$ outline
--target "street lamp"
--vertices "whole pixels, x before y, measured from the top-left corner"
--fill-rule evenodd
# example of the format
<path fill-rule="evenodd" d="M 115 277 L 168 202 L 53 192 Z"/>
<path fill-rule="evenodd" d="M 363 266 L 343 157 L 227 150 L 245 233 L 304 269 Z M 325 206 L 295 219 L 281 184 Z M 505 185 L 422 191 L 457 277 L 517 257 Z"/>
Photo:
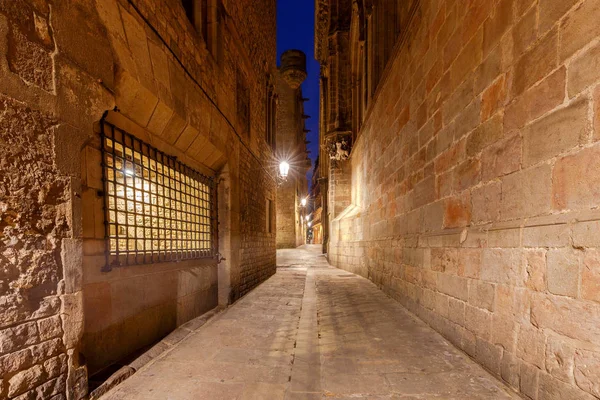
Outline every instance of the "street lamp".
<path fill-rule="evenodd" d="M 309 220 L 309 218 L 308 214 L 305 218 L 305 219 L 308 223 Z"/>
<path fill-rule="evenodd" d="M 311 222 L 308 222 L 308 227 L 310 228 L 312 224 Z"/>
<path fill-rule="evenodd" d="M 279 164 L 279 168 L 280 176 L 283 180 L 287 179 L 290 167 L 289 163 L 285 161 L 283 161 Z"/>
<path fill-rule="evenodd" d="M 304 208 L 305 207 L 307 203 L 307 199 L 306 198 L 302 198 L 301 200 L 301 204 Z"/>

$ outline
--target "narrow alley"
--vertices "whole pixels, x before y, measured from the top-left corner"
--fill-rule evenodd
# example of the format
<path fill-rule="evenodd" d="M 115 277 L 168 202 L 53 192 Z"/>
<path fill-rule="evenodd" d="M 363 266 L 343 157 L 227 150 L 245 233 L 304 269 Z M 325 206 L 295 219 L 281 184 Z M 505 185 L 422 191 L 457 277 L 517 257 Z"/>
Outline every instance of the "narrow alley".
<path fill-rule="evenodd" d="M 276 274 L 154 362 L 147 365 L 103 398 L 107 400 L 196 399 L 202 398 L 211 399 L 338 399 L 362 398 L 375 399 L 518 399 L 510 390 L 427 326 L 413 317 L 396 302 L 385 295 L 366 279 L 329 266 L 315 244 L 296 249 L 279 250 L 277 256 L 278 269 Z"/>

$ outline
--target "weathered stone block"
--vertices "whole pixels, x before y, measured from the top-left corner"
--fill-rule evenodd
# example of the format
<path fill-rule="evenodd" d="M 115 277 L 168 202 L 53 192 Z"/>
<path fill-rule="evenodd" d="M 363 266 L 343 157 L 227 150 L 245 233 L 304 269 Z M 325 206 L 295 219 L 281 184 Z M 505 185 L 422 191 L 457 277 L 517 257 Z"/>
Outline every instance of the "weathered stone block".
<path fill-rule="evenodd" d="M 494 311 L 495 297 L 495 286 L 492 284 L 484 282 L 472 281 L 469 287 L 469 304 L 490 311 Z"/>
<path fill-rule="evenodd" d="M 45 341 L 62 335 L 62 324 L 60 316 L 54 316 L 49 318 L 37 321 L 38 327 L 39 336 L 41 341 Z"/>
<path fill-rule="evenodd" d="M 539 399 L 556 400 L 572 399 L 583 400 L 593 400 L 597 398 L 590 395 L 581 390 L 576 387 L 556 379 L 551 375 L 541 372 L 539 378 Z"/>
<path fill-rule="evenodd" d="M 519 268 L 520 254 L 518 250 L 512 249 L 484 249 L 483 254 L 481 272 L 481 279 L 491 282 L 503 284 L 514 284 L 519 275 Z"/>
<path fill-rule="evenodd" d="M 522 155 L 522 139 L 520 135 L 513 135 L 490 146 L 482 153 L 482 181 L 485 182 L 516 171 L 520 168 Z M 493 203 L 490 207 L 497 207 L 497 203 Z"/>
<path fill-rule="evenodd" d="M 565 0 L 561 1 L 551 0 L 541 0 L 539 4 L 539 21 L 540 31 L 545 32 L 555 25 L 577 2 L 576 0 Z"/>
<path fill-rule="evenodd" d="M 481 121 L 487 121 L 498 110 L 505 105 L 507 94 L 507 90 L 506 75 L 503 75 L 494 82 L 494 83 L 485 90 L 482 95 L 481 112 Z"/>
<path fill-rule="evenodd" d="M 570 98 L 576 95 L 592 84 L 600 80 L 600 45 L 596 45 L 588 50 L 573 61 L 570 64 L 568 72 L 568 91 Z"/>
<path fill-rule="evenodd" d="M 17 326 L 0 330 L 0 354 L 5 354 L 16 350 L 39 342 L 39 335 L 36 323 L 34 322 L 28 322 Z"/>
<path fill-rule="evenodd" d="M 10 397 L 14 397 L 36 386 L 45 380 L 47 376 L 42 366 L 37 364 L 36 366 L 20 372 L 15 375 L 9 379 L 8 396 Z"/>
<path fill-rule="evenodd" d="M 553 201 L 554 208 L 558 210 L 570 209 L 574 210 L 590 208 L 600 205 L 600 167 L 600 146 L 594 146 L 589 148 L 582 150 L 576 154 L 559 159 L 554 167 L 552 183 Z"/>
<path fill-rule="evenodd" d="M 465 248 L 459 250 L 458 255 L 458 275 L 469 278 L 478 279 L 480 275 L 481 267 L 481 260 L 482 254 L 480 249 L 463 249 Z"/>
<path fill-rule="evenodd" d="M 546 290 L 546 250 L 524 250 L 523 254 L 524 270 L 526 274 L 525 281 L 526 287 L 532 290 L 542 292 Z"/>
<path fill-rule="evenodd" d="M 471 198 L 469 192 L 465 190 L 460 197 L 456 197 L 445 200 L 445 211 L 443 221 L 444 228 L 455 228 L 468 226 L 471 221 Z"/>
<path fill-rule="evenodd" d="M 513 8 L 514 0 L 503 0 L 497 3 L 493 13 L 484 23 L 484 29 L 483 50 L 484 54 L 488 54 L 491 49 L 497 44 L 502 36 L 506 33 L 513 23 Z"/>
<path fill-rule="evenodd" d="M 597 249 L 587 249 L 584 255 L 581 280 L 581 296 L 585 299 L 595 301 L 600 303 L 600 251 Z"/>
<path fill-rule="evenodd" d="M 449 298 L 448 318 L 452 321 L 461 326 L 464 326 L 465 322 L 465 303 L 464 301 L 452 298 Z"/>
<path fill-rule="evenodd" d="M 465 307 L 465 327 L 472 332 L 478 337 L 487 341 L 491 339 L 491 316 L 492 314 L 485 310 L 466 304 Z"/>
<path fill-rule="evenodd" d="M 531 312 L 531 318 L 532 324 L 541 329 L 551 329 L 558 333 L 572 338 L 592 342 L 590 343 L 600 344 L 600 304 L 586 301 L 581 301 L 563 297 L 550 295 L 536 294 L 532 297 Z"/>
<path fill-rule="evenodd" d="M 525 227 L 523 231 L 523 245 L 526 247 L 564 247 L 568 245 L 570 240 L 570 227 L 566 224 L 561 224 L 557 225 L 547 225 L 541 226 Z"/>
<path fill-rule="evenodd" d="M 521 19 L 520 21 L 515 24 L 512 33 L 512 37 L 514 46 L 513 49 L 516 56 L 522 55 L 537 38 L 538 33 L 537 18 L 537 7 L 531 7 Z M 522 3 L 521 1 L 516 1 L 518 5 Z"/>
<path fill-rule="evenodd" d="M 580 99 L 566 107 L 558 110 L 527 127 L 523 134 L 524 139 L 523 146 L 523 164 L 527 166 L 546 160 L 565 152 L 582 143 L 586 140 L 591 130 L 591 125 L 588 119 L 588 101 L 585 99 Z"/>
<path fill-rule="evenodd" d="M 579 276 L 580 256 L 579 252 L 568 249 L 550 249 L 547 255 L 547 268 L 548 290 L 554 294 L 574 297 L 578 296 Z"/>
<path fill-rule="evenodd" d="M 545 347 L 546 339 L 542 331 L 531 326 L 522 325 L 519 330 L 517 346 L 517 356 L 523 360 L 536 366 L 539 368 L 543 368 L 545 359 Z"/>
<path fill-rule="evenodd" d="M 458 270 L 458 249 L 452 248 L 435 248 L 431 250 L 431 266 L 432 270 L 440 272 L 446 272 L 452 274 L 457 274 Z"/>
<path fill-rule="evenodd" d="M 492 316 L 492 343 L 502 346 L 506 352 L 514 353 L 516 351 L 517 335 L 517 326 L 512 316 L 510 315 L 503 315 L 495 312 Z"/>
<path fill-rule="evenodd" d="M 520 388 L 521 392 L 531 399 L 536 400 L 538 399 L 538 391 L 540 370 L 536 367 L 527 363 L 522 362 L 520 368 L 521 379 L 520 382 Z"/>
<path fill-rule="evenodd" d="M 537 118 L 551 110 L 563 102 L 565 97 L 566 75 L 566 67 L 561 67 L 539 83 L 525 92 L 512 103 L 506 107 L 505 116 L 505 130 L 508 131 L 524 126 L 530 121 Z"/>
<path fill-rule="evenodd" d="M 501 219 L 505 220 L 545 214 L 550 211 L 551 205 L 551 171 L 549 165 L 541 165 L 536 167 L 520 171 L 507 176 L 502 179 L 502 199 L 500 207 L 501 215 Z"/>
<path fill-rule="evenodd" d="M 575 366 L 574 370 L 575 378 L 578 387 L 596 397 L 600 397 L 600 353 L 591 351 L 582 350 L 578 350 L 575 354 Z"/>
<path fill-rule="evenodd" d="M 561 22 L 559 31 L 561 47 L 560 50 L 560 60 L 564 61 L 595 38 L 600 34 L 600 29 L 597 23 L 600 18 L 600 4 L 595 1 L 584 1 L 575 9 Z"/>
<path fill-rule="evenodd" d="M 480 182 L 481 178 L 481 164 L 480 160 L 476 158 L 473 158 L 465 161 L 455 168 L 455 173 L 454 182 L 456 191 L 462 191 L 476 185 Z"/>
<path fill-rule="evenodd" d="M 452 297 L 466 301 L 468 298 L 468 280 L 460 277 L 442 273 L 438 274 L 437 286 L 439 291 Z"/>
<path fill-rule="evenodd" d="M 481 186 L 472 190 L 472 219 L 474 223 L 492 222 L 497 221 L 500 216 L 500 210 L 497 204 L 501 204 L 502 197 L 501 188 L 501 184 L 497 182 L 493 182 L 484 186 Z"/>
<path fill-rule="evenodd" d="M 11 373 L 18 371 L 23 370 L 29 367 L 33 364 L 33 357 L 29 349 L 26 349 L 11 353 L 10 353 L 0 357 L 0 376 L 7 376 Z"/>
<path fill-rule="evenodd" d="M 574 365 L 575 349 L 559 338 L 553 336 L 549 336 L 547 341 L 545 363 L 545 367 L 547 372 L 556 378 L 568 383 L 573 383 L 573 371 Z"/>
<path fill-rule="evenodd" d="M 482 124 L 467 137 L 466 148 L 467 157 L 472 157 L 476 155 L 489 145 L 495 142 L 501 138 L 503 134 L 502 115 L 498 114 Z"/>
<path fill-rule="evenodd" d="M 600 221 L 589 221 L 585 222 L 581 222 L 577 223 L 573 226 L 573 245 L 576 247 L 600 247 Z"/>
<path fill-rule="evenodd" d="M 500 374 L 501 378 L 515 390 L 519 390 L 520 376 L 520 364 L 518 358 L 513 354 L 509 352 L 505 351 L 502 354 L 501 369 Z"/>
<path fill-rule="evenodd" d="M 546 76 L 558 66 L 558 30 L 554 29 L 548 33 L 519 59 L 515 66 L 512 90 L 512 94 L 516 96 L 522 93 L 534 84 Z"/>
<path fill-rule="evenodd" d="M 483 31 L 479 30 L 466 44 L 454 62 L 450 70 L 452 82 L 454 87 L 458 86 L 477 65 L 481 62 L 483 54 L 482 50 L 483 36 Z"/>

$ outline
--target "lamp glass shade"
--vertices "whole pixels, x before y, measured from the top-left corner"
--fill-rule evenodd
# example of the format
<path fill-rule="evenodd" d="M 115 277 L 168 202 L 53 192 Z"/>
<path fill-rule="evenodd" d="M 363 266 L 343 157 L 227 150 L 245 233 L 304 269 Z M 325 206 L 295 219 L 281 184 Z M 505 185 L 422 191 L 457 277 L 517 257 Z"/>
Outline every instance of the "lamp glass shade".
<path fill-rule="evenodd" d="M 288 163 L 284 161 L 280 163 L 279 168 L 280 175 L 282 178 L 286 178 L 288 175 L 290 167 L 289 163 Z"/>

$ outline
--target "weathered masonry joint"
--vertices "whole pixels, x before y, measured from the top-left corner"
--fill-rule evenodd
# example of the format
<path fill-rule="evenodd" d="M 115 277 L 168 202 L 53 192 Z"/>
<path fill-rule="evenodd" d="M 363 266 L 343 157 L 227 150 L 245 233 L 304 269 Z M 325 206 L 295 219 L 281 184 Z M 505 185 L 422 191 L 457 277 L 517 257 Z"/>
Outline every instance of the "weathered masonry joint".
<path fill-rule="evenodd" d="M 229 304 L 275 273 L 275 223 L 276 181 L 274 127 L 276 104 L 266 89 L 276 73 L 275 2 L 202 0 L 168 1 L 164 0 L 32 1 L 0 2 L 0 399 L 82 399 L 128 357 L 134 357 L 182 324 L 218 306 Z"/>

